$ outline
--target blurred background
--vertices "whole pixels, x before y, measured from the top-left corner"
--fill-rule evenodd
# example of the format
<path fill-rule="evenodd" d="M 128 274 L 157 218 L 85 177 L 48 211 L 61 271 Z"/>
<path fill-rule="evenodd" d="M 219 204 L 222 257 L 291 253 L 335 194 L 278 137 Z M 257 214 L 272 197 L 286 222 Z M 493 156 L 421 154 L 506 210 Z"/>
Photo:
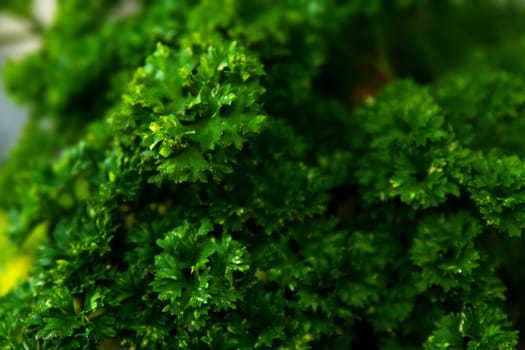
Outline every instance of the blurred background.
<path fill-rule="evenodd" d="M 8 14 L 0 12 L 0 72 L 8 59 L 16 59 L 33 50 L 38 49 L 40 43 L 38 37 L 30 33 L 29 26 L 25 21 Z M 6 158 L 7 153 L 18 137 L 21 129 L 27 117 L 28 110 L 27 109 L 17 105 L 6 96 L 4 86 L 0 78 L 0 163 Z M 42 24 L 47 26 L 52 22 L 55 5 L 55 0 L 34 0 L 33 12 L 36 19 Z"/>

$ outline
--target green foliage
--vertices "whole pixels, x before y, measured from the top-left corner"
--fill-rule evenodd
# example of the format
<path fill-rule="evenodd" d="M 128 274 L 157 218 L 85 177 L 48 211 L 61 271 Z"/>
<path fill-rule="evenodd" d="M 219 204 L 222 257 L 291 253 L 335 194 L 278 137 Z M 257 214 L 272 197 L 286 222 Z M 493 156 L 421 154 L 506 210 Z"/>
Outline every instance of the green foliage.
<path fill-rule="evenodd" d="M 0 348 L 36 349 L 515 349 L 525 317 L 511 310 L 522 302 L 523 281 L 516 272 L 524 245 L 520 235 L 525 226 L 524 182 L 525 78 L 521 55 L 509 49 L 521 27 L 497 26 L 510 10 L 515 18 L 525 19 L 522 8 L 482 0 L 475 11 L 473 1 L 266 1 L 138 1 L 136 11 L 124 14 L 118 1 L 61 1 L 54 25 L 44 33 L 42 49 L 18 62 L 9 62 L 4 71 L 5 84 L 16 100 L 30 104 L 32 115 L 21 140 L 0 169 L 0 231 L 2 280 L 19 283 L 0 298 Z M 425 22 L 432 11 L 457 27 L 474 24 L 487 41 L 463 37 L 453 44 L 465 50 L 442 52 L 444 36 L 430 31 L 424 45 L 416 33 L 399 46 L 399 35 Z M 21 257 L 32 263 L 28 278 L 19 281 L 9 262 Z M 410 70 L 405 57 L 422 61 Z M 477 54 L 465 53 L 476 46 Z"/>
<path fill-rule="evenodd" d="M 499 349 L 514 348 L 517 344 L 516 340 L 509 334 L 501 329 L 509 326 L 508 322 L 504 313 L 500 310 L 492 308 L 485 304 L 480 304 L 475 307 L 465 307 L 460 313 L 444 316 L 437 324 L 437 328 L 433 333 L 424 349 L 437 349 L 464 348 L 468 350 L 475 349 L 485 349 L 497 347 Z"/>
<path fill-rule="evenodd" d="M 0 11 L 5 11 L 12 14 L 18 15 L 27 16 L 30 14 L 31 10 L 31 0 L 4 0 L 0 6 Z"/>
<path fill-rule="evenodd" d="M 398 197 L 402 202 L 424 207 L 435 206 L 446 200 L 447 195 L 459 196 L 459 187 L 448 168 L 452 166 L 458 153 L 453 144 L 453 139 L 448 131 L 439 106 L 433 100 L 429 93 L 412 83 L 399 83 L 391 85 L 383 91 L 378 102 L 371 100 L 358 113 L 358 117 L 364 121 L 364 131 L 368 137 L 369 143 L 366 155 L 361 158 L 360 165 L 357 173 L 358 181 L 365 186 L 373 186 L 368 193 L 378 195 L 380 200 Z"/>
<path fill-rule="evenodd" d="M 263 89 L 259 84 L 258 78 L 262 73 L 262 67 L 252 58 L 239 49 L 234 41 L 229 45 L 215 38 L 213 46 L 205 41 L 195 43 L 191 41 L 176 51 L 159 44 L 154 53 L 146 59 L 146 65 L 138 69 L 130 86 L 130 92 L 123 97 L 123 105 L 112 118 L 113 124 L 125 133 L 132 129 L 135 138 L 137 133 L 141 139 L 141 146 L 145 148 L 142 154 L 145 163 L 151 158 L 159 174 L 149 180 L 153 182 L 161 182 L 164 178 L 176 182 L 185 182 L 206 181 L 205 172 L 213 173 L 216 178 L 233 170 L 228 165 L 228 158 L 233 157 L 231 147 L 241 151 L 246 135 L 258 132 L 264 119 L 259 110 L 258 105 Z M 149 125 L 146 131 L 143 125 Z M 126 140 L 123 136 L 120 140 Z"/>

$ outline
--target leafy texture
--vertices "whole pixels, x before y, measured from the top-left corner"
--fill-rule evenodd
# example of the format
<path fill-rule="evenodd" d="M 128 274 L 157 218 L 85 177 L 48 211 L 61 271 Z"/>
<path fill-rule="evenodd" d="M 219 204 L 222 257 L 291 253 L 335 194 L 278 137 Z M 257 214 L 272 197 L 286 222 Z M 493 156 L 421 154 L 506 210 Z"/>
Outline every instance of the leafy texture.
<path fill-rule="evenodd" d="M 19 143 L 0 169 L 0 348 L 14 349 L 513 349 L 519 345 L 518 331 L 524 326 L 521 272 L 525 215 L 524 175 L 525 89 L 523 58 L 523 9 L 490 1 L 319 1 L 164 0 L 152 2 L 60 1 L 55 24 L 44 34 L 42 50 L 6 66 L 3 79 L 14 98 L 31 106 L 32 116 Z M 0 7 L 23 14 L 22 3 L 6 2 Z M 475 37 L 462 31 L 472 27 Z"/>

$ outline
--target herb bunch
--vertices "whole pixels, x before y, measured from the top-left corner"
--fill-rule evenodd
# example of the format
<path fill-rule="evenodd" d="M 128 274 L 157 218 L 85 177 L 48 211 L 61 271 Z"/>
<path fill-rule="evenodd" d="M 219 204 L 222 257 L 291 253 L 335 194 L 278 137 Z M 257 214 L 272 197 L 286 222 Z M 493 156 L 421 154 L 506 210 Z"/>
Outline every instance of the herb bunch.
<path fill-rule="evenodd" d="M 134 2 L 135 11 L 125 13 L 118 1 L 60 1 L 54 25 L 44 33 L 42 49 L 18 62 L 10 62 L 4 70 L 4 82 L 14 98 L 31 105 L 32 115 L 22 138 L 0 170 L 0 264 L 3 271 L 0 305 L 0 344 L 3 349 L 254 349 L 515 349 L 524 319 L 516 307 L 524 304 L 520 296 L 521 231 L 525 228 L 524 151 L 525 116 L 524 13 L 517 4 L 488 1 L 377 1 L 299 0 L 282 1 L 168 0 Z M 21 14 L 30 13 L 22 2 L 5 2 L 0 7 Z"/>

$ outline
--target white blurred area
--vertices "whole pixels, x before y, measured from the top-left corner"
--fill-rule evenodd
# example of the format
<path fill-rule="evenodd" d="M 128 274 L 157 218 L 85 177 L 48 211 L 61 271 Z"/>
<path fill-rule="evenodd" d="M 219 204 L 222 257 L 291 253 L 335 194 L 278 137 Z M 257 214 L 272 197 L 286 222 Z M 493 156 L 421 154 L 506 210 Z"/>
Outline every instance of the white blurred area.
<path fill-rule="evenodd" d="M 40 45 L 40 41 L 38 36 L 31 33 L 31 24 L 26 20 L 11 15 L 7 13 L 0 12 L 0 71 L 8 59 L 16 59 L 21 57 L 27 53 L 38 49 Z M 15 105 L 5 94 L 3 82 L 0 82 L 0 162 L 5 158 L 10 148 L 17 139 L 27 117 L 28 109 Z M 34 0 L 33 5 L 33 14 L 36 21 L 43 26 L 49 26 L 53 20 L 56 4 L 56 0 Z"/>

